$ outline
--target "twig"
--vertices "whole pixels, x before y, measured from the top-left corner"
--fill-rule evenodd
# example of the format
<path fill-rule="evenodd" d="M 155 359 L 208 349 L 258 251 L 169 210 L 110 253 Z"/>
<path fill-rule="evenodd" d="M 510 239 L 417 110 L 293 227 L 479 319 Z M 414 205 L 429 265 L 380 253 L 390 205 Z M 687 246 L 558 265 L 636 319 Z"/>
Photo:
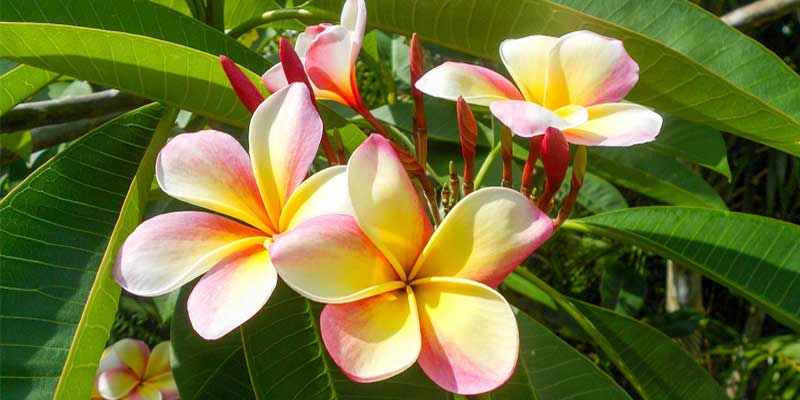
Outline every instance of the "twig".
<path fill-rule="evenodd" d="M 770 20 L 778 18 L 800 8 L 800 0 L 758 0 L 742 7 L 735 9 L 720 18 L 729 25 L 739 28 L 746 26 L 755 26 Z"/>
<path fill-rule="evenodd" d="M 259 16 L 247 20 L 232 29 L 227 33 L 229 37 L 237 38 L 242 35 L 259 26 L 267 24 L 272 22 L 289 19 L 295 19 L 304 22 L 313 22 L 324 21 L 327 19 L 336 20 L 338 16 L 330 14 L 323 14 L 316 10 L 313 12 L 305 9 L 293 8 L 277 9 L 265 12 Z"/>
<path fill-rule="evenodd" d="M 80 119 L 93 118 L 129 110 L 145 104 L 150 101 L 113 89 L 112 89 L 81 96 L 69 97 L 61 99 L 24 103 L 17 106 L 0 118 L 0 133 L 10 133 L 48 125 L 59 124 Z"/>
<path fill-rule="evenodd" d="M 121 114 L 123 112 L 117 112 L 98 117 L 45 126 L 31 129 L 31 140 L 32 152 L 34 152 L 77 139 L 86 133 L 100 126 L 110 120 Z M 19 157 L 16 154 L 5 150 L 0 149 L 0 165 L 4 165 L 14 161 Z"/>

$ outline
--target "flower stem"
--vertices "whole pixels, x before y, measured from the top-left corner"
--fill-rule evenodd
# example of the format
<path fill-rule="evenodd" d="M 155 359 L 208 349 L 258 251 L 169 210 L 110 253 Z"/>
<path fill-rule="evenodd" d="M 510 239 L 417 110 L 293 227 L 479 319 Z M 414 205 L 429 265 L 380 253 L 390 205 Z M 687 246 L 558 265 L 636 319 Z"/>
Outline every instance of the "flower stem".
<path fill-rule="evenodd" d="M 474 188 L 479 189 L 482 185 L 482 183 L 491 166 L 501 149 L 501 145 L 499 142 L 490 152 L 487 157 L 482 164 L 478 172 L 474 181 Z"/>
<path fill-rule="evenodd" d="M 338 16 L 320 13 L 298 8 L 287 8 L 285 9 L 278 9 L 267 11 L 260 15 L 247 20 L 232 29 L 227 33 L 229 37 L 237 38 L 255 28 L 272 22 L 289 19 L 294 19 L 306 22 L 324 21 L 329 19 L 334 20 L 338 19 Z"/>

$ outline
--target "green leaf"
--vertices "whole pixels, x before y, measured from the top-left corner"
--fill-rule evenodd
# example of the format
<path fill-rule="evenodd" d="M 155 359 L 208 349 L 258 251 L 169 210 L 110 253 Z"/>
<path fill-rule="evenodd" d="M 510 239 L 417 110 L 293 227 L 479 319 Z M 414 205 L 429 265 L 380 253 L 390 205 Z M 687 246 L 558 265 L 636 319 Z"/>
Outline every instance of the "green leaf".
<path fill-rule="evenodd" d="M 636 245 L 678 262 L 728 287 L 761 307 L 772 316 L 792 329 L 800 331 L 800 249 L 800 226 L 768 218 L 748 214 L 684 207 L 644 207 L 617 211 L 569 221 L 565 224 L 565 228 L 603 235 Z"/>
<path fill-rule="evenodd" d="M 4 114 L 18 104 L 24 101 L 57 78 L 59 74 L 27 65 L 20 65 L 0 76 L 0 115 Z"/>
<path fill-rule="evenodd" d="M 424 41 L 488 59 L 499 60 L 498 46 L 503 39 L 538 34 L 559 36 L 568 32 L 585 29 L 622 40 L 630 54 L 640 65 L 640 80 L 628 99 L 691 121 L 703 123 L 796 155 L 800 155 L 800 77 L 765 47 L 690 2 L 679 0 L 653 0 L 645 2 L 634 0 L 589 1 L 585 0 L 501 0 L 491 1 L 457 0 L 442 2 L 423 0 L 368 1 L 368 23 L 374 28 L 406 35 L 417 32 Z M 311 5 L 336 14 L 341 8 L 342 0 L 315 0 Z M 408 12 L 396 12 L 398 8 Z"/>
<path fill-rule="evenodd" d="M 132 233 L 141 220 L 147 202 L 150 185 L 153 180 L 157 155 L 169 136 L 178 110 L 174 108 L 163 109 L 159 104 L 150 107 L 163 113 L 144 154 L 126 196 L 117 221 L 108 243 L 75 333 L 54 397 L 58 399 L 76 399 L 81 400 L 91 395 L 97 368 L 116 314 L 120 287 L 112 278 L 112 272 L 118 251 L 127 236 Z"/>
<path fill-rule="evenodd" d="M 240 328 L 246 357 L 255 391 L 259 398 L 301 398 L 305 400 L 338 398 L 342 400 L 370 398 L 377 395 L 390 398 L 407 399 L 447 399 L 446 393 L 433 384 L 417 366 L 389 380 L 367 385 L 353 382 L 342 373 L 329 357 L 320 336 L 318 322 L 322 306 L 312 302 L 297 294 L 281 283 L 276 289 L 266 306 L 259 314 Z"/>
<path fill-rule="evenodd" d="M 587 172 L 585 176 L 583 185 L 577 199 L 577 203 L 593 213 L 597 213 L 627 208 L 628 204 L 623 196 L 616 187 L 604 179 L 596 175 Z"/>
<path fill-rule="evenodd" d="M 174 10 L 184 15 L 191 16 L 191 12 L 188 5 L 186 0 L 149 0 L 152 2 Z"/>
<path fill-rule="evenodd" d="M 623 315 L 634 316 L 641 308 L 644 302 L 644 298 L 647 287 L 647 283 L 644 277 L 634 269 L 634 265 L 629 265 L 615 258 L 604 268 L 600 288 L 600 292 L 603 306 L 611 309 Z"/>
<path fill-rule="evenodd" d="M 171 327 L 170 337 L 172 346 L 172 362 L 173 374 L 180 391 L 181 398 L 186 400 L 201 399 L 255 399 L 242 348 L 241 336 L 238 329 L 217 340 L 211 341 L 204 340 L 193 329 L 188 318 L 186 303 L 194 284 L 189 284 L 181 288 L 175 307 Z"/>
<path fill-rule="evenodd" d="M 233 1 L 229 0 L 225 2 L 225 9 L 224 13 L 225 27 L 230 29 L 251 18 L 259 16 L 266 11 L 281 8 L 279 5 L 272 0 L 237 0 Z"/>
<path fill-rule="evenodd" d="M 7 150 L 17 154 L 24 159 L 30 157 L 32 150 L 32 140 L 30 132 L 26 130 L 8 134 L 0 134 L 0 151 Z"/>
<path fill-rule="evenodd" d="M 654 150 L 692 162 L 721 174 L 731 180 L 731 173 L 728 162 L 726 144 L 720 132 L 712 128 L 680 119 L 667 114 L 664 118 L 664 124 L 661 132 L 654 142 L 641 145 L 640 147 L 650 148 Z"/>
<path fill-rule="evenodd" d="M 594 325 L 597 330 L 604 335 L 622 359 L 629 378 L 635 377 L 632 382 L 645 399 L 660 399 L 669 400 L 674 399 L 695 400 L 727 399 L 721 388 L 709 373 L 697 363 L 693 357 L 682 349 L 670 338 L 659 331 L 636 320 L 587 303 L 575 301 L 577 307 Z"/>
<path fill-rule="evenodd" d="M 64 25 L 37 23 L 0 22 L 0 36 L 10 39 L 0 42 L 0 56 L 22 63 L 36 66 L 164 102 L 235 126 L 246 126 L 251 116 L 240 102 L 230 86 L 216 56 L 169 42 L 133 34 Z M 256 74 L 246 71 L 250 79 L 259 87 L 263 86 Z"/>
<path fill-rule="evenodd" d="M 0 319 L 3 339 L 0 345 L 0 390 L 6 398 L 51 398 L 60 379 L 60 396 L 84 399 L 89 397 L 96 367 L 113 321 L 120 289 L 110 278 L 110 267 L 115 249 L 120 243 L 125 230 L 132 229 L 137 221 L 136 214 L 143 205 L 138 197 L 149 183 L 134 179 L 143 160 L 150 163 L 166 133 L 153 136 L 163 111 L 162 106 L 154 105 L 124 115 L 96 129 L 39 168 L 0 202 L 0 304 Z M 104 255 L 110 239 L 111 250 Z M 126 192 L 132 193 L 126 202 Z M 118 220 L 123 222 L 115 229 Z"/>
<path fill-rule="evenodd" d="M 615 383 L 611 378 L 598 368 L 587 358 L 551 332 L 543 325 L 518 310 L 516 314 L 520 335 L 520 355 L 514 375 L 500 388 L 481 397 L 481 399 L 502 400 L 549 400 L 572 399 L 576 400 L 613 399 L 630 399 L 626 392 Z"/>
<path fill-rule="evenodd" d="M 590 171 L 616 184 L 644 194 L 655 199 L 671 204 L 726 209 L 724 202 L 709 184 L 693 170 L 674 158 L 655 151 L 646 147 L 637 146 L 628 148 L 589 148 L 589 159 L 588 166 Z"/>
<path fill-rule="evenodd" d="M 284 283 L 279 283 L 266 306 L 254 317 L 234 332 L 215 342 L 202 341 L 191 329 L 185 315 L 185 302 L 189 289 L 184 287 L 173 319 L 172 338 L 176 359 L 180 361 L 174 372 L 182 397 L 186 399 L 205 398 L 249 398 L 246 385 L 251 384 L 256 398 L 269 399 L 297 398 L 306 400 L 327 399 L 354 400 L 377 397 L 397 399 L 448 399 L 447 394 L 431 382 L 417 366 L 391 379 L 367 385 L 354 382 L 345 376 L 329 357 L 319 334 L 318 321 L 322 306 L 311 302 L 292 291 Z M 236 391 L 225 391 L 229 387 Z"/>
<path fill-rule="evenodd" d="M 123 32 L 154 38 L 192 48 L 217 56 L 223 54 L 249 69 L 261 73 L 269 67 L 268 63 L 262 58 L 222 32 L 211 27 L 202 22 L 161 5 L 144 0 L 111 1 L 99 0 L 71 0 L 68 6 L 69 12 L 65 12 L 65 6 L 62 2 L 49 0 L 27 0 L 23 2 L 16 2 L 0 9 L 0 21 L 11 22 L 33 22 L 79 26 L 109 31 Z M 233 0 L 226 3 L 238 3 Z"/>
<path fill-rule="evenodd" d="M 528 270 L 518 270 L 510 276 L 523 275 L 519 279 L 503 283 L 513 291 L 522 295 L 535 302 L 543 296 L 548 297 L 560 305 L 564 304 L 572 308 L 572 312 L 561 308 L 576 320 L 583 320 L 589 329 L 584 331 L 620 370 L 643 398 L 649 400 L 657 399 L 669 400 L 673 399 L 692 400 L 727 399 L 714 379 L 697 363 L 693 357 L 677 345 L 673 340 L 656 329 L 636 320 L 596 306 L 567 298 L 536 278 Z M 538 282 L 531 282 L 527 276 L 533 276 Z M 529 285 L 535 285 L 537 290 L 531 291 Z M 527 285 L 520 285 L 519 282 L 528 280 Z M 520 308 L 526 308 L 528 304 L 520 304 Z"/>

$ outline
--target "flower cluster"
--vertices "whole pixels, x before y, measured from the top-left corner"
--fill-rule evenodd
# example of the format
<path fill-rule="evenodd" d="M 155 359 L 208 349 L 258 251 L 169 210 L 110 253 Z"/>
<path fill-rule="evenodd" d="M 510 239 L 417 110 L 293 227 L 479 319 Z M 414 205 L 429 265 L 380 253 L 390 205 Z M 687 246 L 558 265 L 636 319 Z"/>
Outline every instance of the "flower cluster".
<path fill-rule="evenodd" d="M 293 49 L 282 42 L 280 63 L 265 73 L 262 82 L 273 93 L 265 100 L 227 57 L 221 61 L 238 95 L 253 113 L 249 129 L 249 152 L 225 132 L 207 131 L 177 135 L 158 154 L 156 176 L 160 187 L 169 195 L 212 212 L 177 212 L 160 215 L 142 223 L 120 248 L 113 277 L 126 291 L 146 297 L 167 293 L 201 276 L 186 303 L 190 322 L 199 335 L 207 339 L 219 339 L 255 315 L 268 300 L 280 276 L 295 292 L 326 305 L 320 318 L 321 337 L 332 359 L 348 377 L 359 382 L 374 382 L 397 375 L 415 363 L 437 384 L 448 391 L 470 395 L 494 390 L 514 372 L 519 349 L 518 329 L 512 308 L 495 289 L 512 270 L 552 235 L 554 222 L 547 213 L 569 163 L 569 145 L 630 145 L 652 140 L 660 129 L 661 117 L 641 106 L 621 101 L 638 79 L 638 68 L 619 42 L 590 32 L 576 32 L 559 38 L 536 36 L 502 42 L 501 56 L 517 86 L 492 70 L 467 64 L 445 63 L 421 77 L 422 67 L 417 37 L 412 40 L 415 89 L 430 95 L 459 101 L 458 113 L 466 165 L 463 190 L 459 190 L 456 174 L 441 203 L 447 214 L 440 220 L 440 208 L 424 172 L 424 143 L 416 143 L 415 156 L 391 140 L 360 99 L 355 77 L 355 64 L 364 34 L 367 9 L 363 0 L 346 0 L 339 25 L 322 24 L 308 27 L 297 39 Z M 521 192 L 505 187 L 471 188 L 475 150 L 475 121 L 466 102 L 485 106 L 516 135 L 533 138 Z M 331 166 L 307 178 L 312 161 L 326 136 L 315 100 L 332 100 L 353 108 L 374 125 L 376 131 L 354 151 L 346 165 Z M 537 156 L 541 155 L 547 177 L 544 199 L 537 204 L 527 185 Z M 573 189 L 580 187 L 585 169 L 585 151 L 579 148 L 573 160 Z M 425 130 L 420 93 L 415 91 L 418 107 L 414 130 Z M 569 194 L 558 220 L 570 212 L 576 191 Z M 128 363 L 138 379 L 150 376 Z M 423 189 L 420 194 L 412 179 L 417 179 Z M 332 152 L 325 150 L 332 165 Z"/>

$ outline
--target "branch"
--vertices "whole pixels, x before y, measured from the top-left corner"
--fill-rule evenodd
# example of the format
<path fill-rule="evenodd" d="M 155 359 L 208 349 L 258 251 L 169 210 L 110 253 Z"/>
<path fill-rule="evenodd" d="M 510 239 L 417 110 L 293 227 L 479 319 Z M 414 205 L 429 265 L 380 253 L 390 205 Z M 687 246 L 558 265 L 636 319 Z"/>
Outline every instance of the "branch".
<path fill-rule="evenodd" d="M 0 117 L 0 133 L 11 133 L 28 129 L 50 125 L 59 124 L 81 119 L 93 118 L 129 110 L 148 103 L 148 100 L 124 93 L 114 89 L 112 89 L 81 96 L 69 97 L 61 99 L 24 103 L 19 105 Z"/>
<path fill-rule="evenodd" d="M 122 112 L 113 113 L 94 118 L 85 119 L 35 128 L 30 130 L 31 138 L 32 152 L 42 150 L 56 145 L 74 140 L 82 136 L 86 133 L 98 127 L 121 114 Z M 19 156 L 12 152 L 0 149 L 0 165 L 5 165 L 12 162 Z"/>
<path fill-rule="evenodd" d="M 800 0 L 757 0 L 745 6 L 735 9 L 720 18 L 729 25 L 739 28 L 746 26 L 754 26 L 770 20 L 778 18 L 800 8 Z"/>

